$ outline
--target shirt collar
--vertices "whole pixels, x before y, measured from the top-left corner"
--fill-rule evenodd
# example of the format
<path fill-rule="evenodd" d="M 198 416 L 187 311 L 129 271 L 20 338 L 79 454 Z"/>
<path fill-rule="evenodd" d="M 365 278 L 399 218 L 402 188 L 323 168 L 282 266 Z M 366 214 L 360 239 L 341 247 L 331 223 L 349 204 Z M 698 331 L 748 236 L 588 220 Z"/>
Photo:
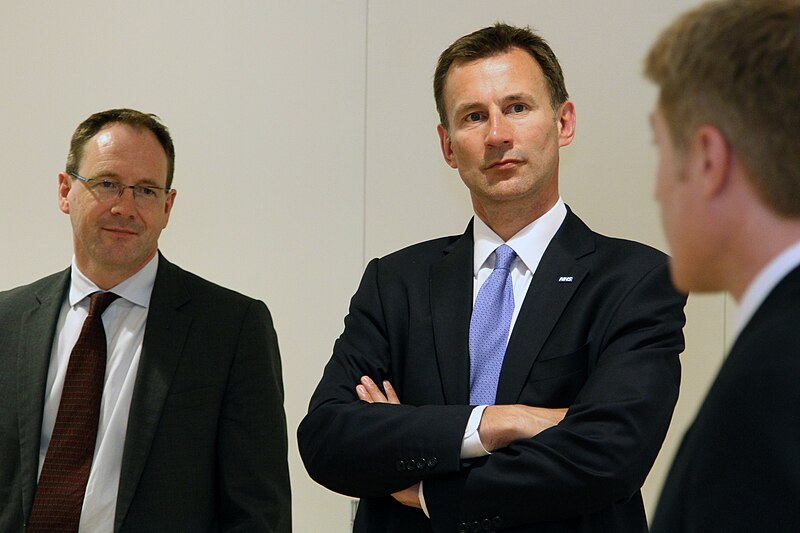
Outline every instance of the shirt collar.
<path fill-rule="evenodd" d="M 764 300 L 780 281 L 791 271 L 800 264 L 800 240 L 784 250 L 764 267 L 748 286 L 740 302 L 733 339 L 737 338 L 739 334 Z"/>
<path fill-rule="evenodd" d="M 148 308 L 158 267 L 158 254 L 156 254 L 146 265 L 133 275 L 109 290 L 140 307 Z M 69 294 L 69 304 L 73 307 L 89 295 L 101 289 L 80 271 L 73 256 L 71 268 L 71 280 Z"/>
<path fill-rule="evenodd" d="M 540 217 L 519 231 L 506 242 L 516 253 L 518 257 L 532 273 L 536 270 L 545 250 L 566 217 L 567 210 L 563 201 L 560 197 L 553 207 Z M 489 226 L 476 216 L 473 225 L 474 246 L 473 261 L 473 273 L 476 277 L 479 270 L 484 267 L 496 248 L 505 243 Z"/>

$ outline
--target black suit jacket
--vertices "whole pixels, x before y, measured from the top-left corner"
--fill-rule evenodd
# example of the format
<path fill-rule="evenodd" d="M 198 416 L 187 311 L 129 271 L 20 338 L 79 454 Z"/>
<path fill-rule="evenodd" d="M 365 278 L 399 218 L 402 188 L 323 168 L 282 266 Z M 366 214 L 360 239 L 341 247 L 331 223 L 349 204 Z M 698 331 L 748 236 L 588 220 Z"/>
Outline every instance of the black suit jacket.
<path fill-rule="evenodd" d="M 300 452 L 311 477 L 332 490 L 361 498 L 355 528 L 356 532 L 456 532 L 466 528 L 517 531 L 646 531 L 646 524 L 639 490 L 664 439 L 678 393 L 684 298 L 673 291 L 664 254 L 636 243 L 607 238 L 592 232 L 570 211 L 538 266 L 510 337 L 499 381 L 497 404 L 519 403 L 547 407 L 569 407 L 568 415 L 560 425 L 477 460 L 461 461 L 459 448 L 470 412 L 468 335 L 473 289 L 471 226 L 464 235 L 421 243 L 369 263 L 323 377 L 298 432 Z M 362 374 L 392 381 L 404 405 L 370 404 L 358 401 L 353 390 Z M 395 502 L 388 494 L 422 481 L 431 518 Z"/>
<path fill-rule="evenodd" d="M 800 332 L 800 266 L 786 276 L 770 293 L 739 335 L 687 434 L 672 465 L 654 516 L 652 532 L 795 532 L 800 531 Z"/>
<path fill-rule="evenodd" d="M 265 304 L 213 284 L 183 270 L 160 257 L 148 315 L 139 367 L 127 426 L 114 527 L 115 532 L 241 531 L 290 532 L 290 496 L 281 368 L 276 336 Z M 56 324 L 70 277 L 70 269 L 0 295 L 0 512 L 0 532 L 21 532 L 32 505 L 36 487 L 45 385 Z"/>

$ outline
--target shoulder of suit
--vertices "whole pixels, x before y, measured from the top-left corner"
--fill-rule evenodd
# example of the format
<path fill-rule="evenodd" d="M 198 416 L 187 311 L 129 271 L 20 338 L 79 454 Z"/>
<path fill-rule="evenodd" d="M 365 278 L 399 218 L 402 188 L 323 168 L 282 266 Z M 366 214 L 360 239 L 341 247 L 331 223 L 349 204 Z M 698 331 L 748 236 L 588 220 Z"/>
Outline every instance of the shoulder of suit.
<path fill-rule="evenodd" d="M 45 293 L 53 291 L 63 290 L 69 278 L 70 268 L 47 276 L 32 282 L 28 284 L 0 292 L 0 305 L 21 298 L 27 298 L 33 295 Z"/>
<path fill-rule="evenodd" d="M 186 270 L 181 267 L 162 258 L 156 280 L 157 286 L 159 278 L 163 276 L 168 283 L 174 283 L 179 282 L 188 290 L 193 298 L 204 297 L 222 302 L 226 301 L 238 303 L 249 303 L 254 301 L 258 301 L 258 299 L 241 293 L 235 290 L 225 287 Z"/>
<path fill-rule="evenodd" d="M 622 238 L 606 236 L 598 233 L 593 232 L 595 239 L 597 253 L 601 255 L 616 256 L 621 262 L 641 264 L 649 264 L 654 265 L 664 263 L 668 260 L 668 256 L 663 252 L 649 245 L 640 242 Z"/>
<path fill-rule="evenodd" d="M 463 238 L 469 238 L 465 235 L 452 235 L 433 239 L 413 244 L 390 253 L 379 258 L 381 262 L 399 263 L 410 262 L 418 262 L 427 259 L 434 260 L 440 258 L 458 241 Z"/>

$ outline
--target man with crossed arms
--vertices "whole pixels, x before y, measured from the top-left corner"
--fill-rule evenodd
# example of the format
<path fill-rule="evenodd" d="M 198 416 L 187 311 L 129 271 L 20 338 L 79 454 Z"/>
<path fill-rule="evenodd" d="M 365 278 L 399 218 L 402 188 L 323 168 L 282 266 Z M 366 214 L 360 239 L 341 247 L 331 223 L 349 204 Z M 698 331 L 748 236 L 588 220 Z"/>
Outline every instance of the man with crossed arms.
<path fill-rule="evenodd" d="M 469 191 L 476 216 L 464 234 L 421 243 L 370 262 L 351 304 L 344 328 L 298 432 L 300 451 L 310 476 L 332 490 L 361 498 L 354 530 L 360 532 L 534 531 L 645 532 L 647 526 L 639 490 L 663 442 L 678 393 L 685 297 L 674 291 L 669 280 L 666 256 L 646 246 L 593 233 L 564 203 L 558 193 L 559 149 L 572 141 L 575 129 L 575 106 L 568 100 L 560 65 L 545 41 L 527 29 L 498 24 L 460 38 L 441 55 L 434 78 L 434 90 L 441 123 L 438 128 L 444 160 L 458 171 Z"/>

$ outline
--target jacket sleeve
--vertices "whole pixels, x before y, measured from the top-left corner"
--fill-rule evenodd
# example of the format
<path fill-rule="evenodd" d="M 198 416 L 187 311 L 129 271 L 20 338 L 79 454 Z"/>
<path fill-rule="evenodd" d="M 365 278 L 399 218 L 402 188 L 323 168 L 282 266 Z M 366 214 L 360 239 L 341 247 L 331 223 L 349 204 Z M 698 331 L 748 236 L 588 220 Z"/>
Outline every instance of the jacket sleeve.
<path fill-rule="evenodd" d="M 240 334 L 224 398 L 218 426 L 217 482 L 220 506 L 220 531 L 260 531 L 276 533 L 287 533 L 291 531 L 291 514 L 286 425 L 283 403 L 284 396 L 279 349 L 270 314 L 263 302 L 252 300 L 242 321 Z"/>
<path fill-rule="evenodd" d="M 379 260 L 375 259 L 367 266 L 360 285 L 352 299 L 342 335 L 335 342 L 333 353 L 310 403 L 309 411 L 297 430 L 299 450 L 308 472 L 313 479 L 333 491 L 357 497 L 385 496 L 431 477 L 458 470 L 460 466 L 460 446 L 471 408 L 465 405 L 413 405 L 369 404 L 358 399 L 354 390 L 361 376 L 368 375 L 378 383 L 384 379 L 393 380 L 392 360 L 378 277 Z"/>

